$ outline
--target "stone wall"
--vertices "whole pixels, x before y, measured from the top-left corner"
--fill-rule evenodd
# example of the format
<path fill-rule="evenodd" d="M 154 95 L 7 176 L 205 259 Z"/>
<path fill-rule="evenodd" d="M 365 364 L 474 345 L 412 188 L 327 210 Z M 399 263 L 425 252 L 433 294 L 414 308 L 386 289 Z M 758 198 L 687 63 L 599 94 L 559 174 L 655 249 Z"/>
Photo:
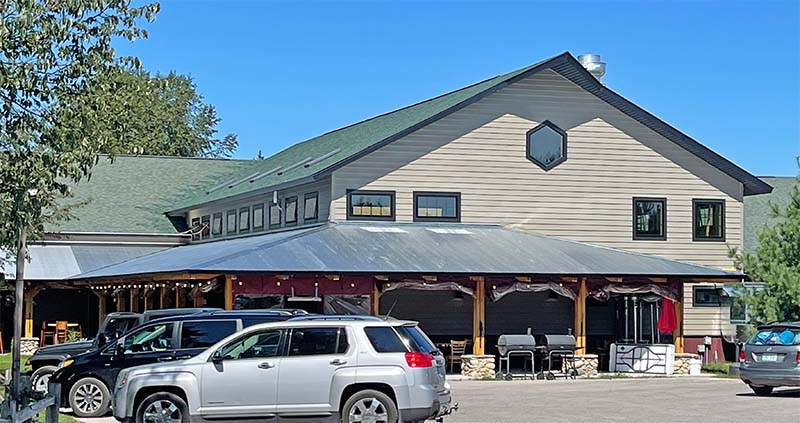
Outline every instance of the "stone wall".
<path fill-rule="evenodd" d="M 598 355 L 594 354 L 576 354 L 574 360 L 574 367 L 578 372 L 578 376 L 589 377 L 598 375 L 599 360 Z M 568 369 L 566 361 L 564 363 L 561 371 L 566 373 Z M 573 368 L 570 364 L 569 369 Z"/>
<path fill-rule="evenodd" d="M 690 353 L 675 353 L 674 368 L 674 375 L 689 375 L 689 361 L 693 359 L 699 359 L 699 355 Z"/>
<path fill-rule="evenodd" d="M 462 355 L 461 374 L 466 377 L 472 379 L 487 379 L 494 378 L 496 373 L 495 366 L 495 356 L 491 355 Z"/>
<path fill-rule="evenodd" d="M 32 355 L 39 347 L 39 338 L 22 338 L 20 343 L 21 351 L 21 355 Z"/>

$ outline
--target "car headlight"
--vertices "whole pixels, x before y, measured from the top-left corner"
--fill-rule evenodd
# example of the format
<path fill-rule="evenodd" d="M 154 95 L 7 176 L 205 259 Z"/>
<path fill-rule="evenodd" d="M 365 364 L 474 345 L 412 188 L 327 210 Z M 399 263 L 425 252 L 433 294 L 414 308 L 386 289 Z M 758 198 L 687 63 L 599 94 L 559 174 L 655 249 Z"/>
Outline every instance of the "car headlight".
<path fill-rule="evenodd" d="M 69 366 L 74 363 L 74 360 L 66 360 L 62 362 L 61 362 L 58 367 L 60 368 L 64 368 Z"/>
<path fill-rule="evenodd" d="M 117 386 L 121 388 L 128 384 L 128 373 L 123 373 L 121 374 L 120 374 L 117 380 Z"/>

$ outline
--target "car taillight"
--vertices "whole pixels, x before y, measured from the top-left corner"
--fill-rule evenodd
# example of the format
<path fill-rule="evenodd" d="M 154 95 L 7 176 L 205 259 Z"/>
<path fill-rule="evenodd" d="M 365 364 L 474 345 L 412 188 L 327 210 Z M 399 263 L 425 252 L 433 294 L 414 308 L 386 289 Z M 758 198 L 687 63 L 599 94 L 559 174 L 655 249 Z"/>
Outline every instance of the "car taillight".
<path fill-rule="evenodd" d="M 796 355 L 796 361 L 797 365 L 800 365 L 800 351 L 798 351 Z"/>
<path fill-rule="evenodd" d="M 409 367 L 414 368 L 424 368 L 433 367 L 435 359 L 433 355 L 428 353 L 420 352 L 408 352 L 405 354 L 405 358 Z"/>
<path fill-rule="evenodd" d="M 744 350 L 741 350 L 739 354 L 739 360 L 740 362 L 744 362 L 746 359 L 746 354 Z"/>

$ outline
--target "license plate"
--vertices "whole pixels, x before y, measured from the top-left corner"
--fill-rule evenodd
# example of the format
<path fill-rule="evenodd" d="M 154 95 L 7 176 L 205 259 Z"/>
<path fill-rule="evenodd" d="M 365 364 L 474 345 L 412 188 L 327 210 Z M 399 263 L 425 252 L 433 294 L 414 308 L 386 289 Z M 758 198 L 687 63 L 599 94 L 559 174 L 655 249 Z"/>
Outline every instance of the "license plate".
<path fill-rule="evenodd" d="M 777 354 L 773 353 L 766 353 L 761 355 L 761 361 L 764 362 L 777 362 L 777 358 L 778 358 Z"/>

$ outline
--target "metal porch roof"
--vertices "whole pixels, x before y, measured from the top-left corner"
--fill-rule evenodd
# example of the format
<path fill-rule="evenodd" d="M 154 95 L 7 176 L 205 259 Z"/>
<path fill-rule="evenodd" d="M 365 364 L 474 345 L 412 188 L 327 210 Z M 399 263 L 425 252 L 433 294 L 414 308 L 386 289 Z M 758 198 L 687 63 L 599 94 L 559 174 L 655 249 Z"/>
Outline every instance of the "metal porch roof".
<path fill-rule="evenodd" d="M 25 279 L 30 281 L 43 280 L 51 281 L 64 280 L 76 275 L 160 251 L 167 247 L 145 246 L 76 245 L 31 245 L 28 250 L 30 259 L 25 266 Z M 0 259 L 0 269 L 6 279 L 11 280 L 15 279 L 16 266 L 13 261 L 8 261 L 4 265 Z M 5 255 L 1 251 L 0 255 Z"/>
<path fill-rule="evenodd" d="M 302 229 L 178 247 L 78 275 L 71 279 L 88 279 L 161 273 L 186 272 L 272 272 L 359 273 L 474 274 L 648 276 L 716 277 L 735 277 L 739 274 L 717 269 L 658 257 L 540 235 L 495 225 L 340 222 L 334 222 Z"/>

